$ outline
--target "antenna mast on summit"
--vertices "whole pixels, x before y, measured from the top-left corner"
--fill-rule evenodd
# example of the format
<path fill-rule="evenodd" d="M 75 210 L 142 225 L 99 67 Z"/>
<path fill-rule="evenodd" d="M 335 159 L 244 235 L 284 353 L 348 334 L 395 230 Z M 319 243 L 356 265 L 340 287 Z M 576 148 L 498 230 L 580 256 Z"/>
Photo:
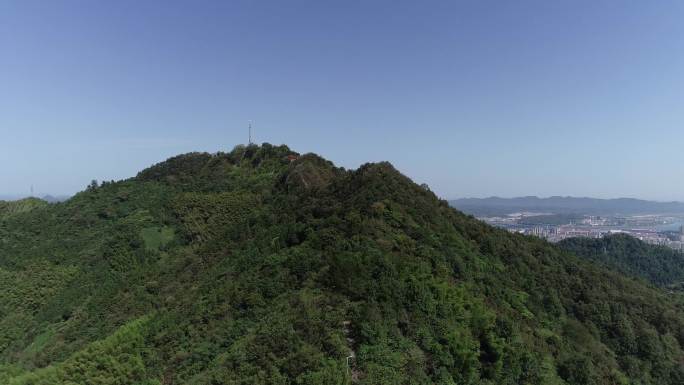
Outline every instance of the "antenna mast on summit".
<path fill-rule="evenodd" d="M 252 143 L 252 120 L 247 121 L 249 122 L 248 126 L 249 132 L 249 139 L 248 144 L 251 145 Z"/>

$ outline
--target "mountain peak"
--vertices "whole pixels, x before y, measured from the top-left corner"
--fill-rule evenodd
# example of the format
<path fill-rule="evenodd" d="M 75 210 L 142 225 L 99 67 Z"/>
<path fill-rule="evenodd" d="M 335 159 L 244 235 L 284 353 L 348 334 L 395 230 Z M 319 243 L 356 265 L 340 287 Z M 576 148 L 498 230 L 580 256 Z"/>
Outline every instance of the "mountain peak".
<path fill-rule="evenodd" d="M 178 184 L 189 183 L 198 178 L 218 177 L 229 173 L 232 168 L 248 168 L 253 169 L 261 167 L 274 167 L 287 165 L 293 157 L 296 158 L 299 154 L 292 151 L 286 145 L 274 146 L 268 143 L 260 145 L 236 145 L 233 150 L 227 153 L 221 152 L 212 154 L 204 152 L 194 152 L 175 156 L 142 171 L 136 176 L 136 180 L 149 181 L 160 181 Z"/>

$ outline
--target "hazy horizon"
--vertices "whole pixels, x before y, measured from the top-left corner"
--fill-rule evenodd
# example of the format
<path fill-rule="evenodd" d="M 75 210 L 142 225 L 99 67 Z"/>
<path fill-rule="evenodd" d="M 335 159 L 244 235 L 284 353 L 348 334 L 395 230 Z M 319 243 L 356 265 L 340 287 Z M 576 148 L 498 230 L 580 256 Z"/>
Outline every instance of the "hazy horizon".
<path fill-rule="evenodd" d="M 481 196 L 457 196 L 455 197 L 441 196 L 437 194 L 440 198 L 450 201 L 470 199 L 488 199 L 492 198 L 505 199 L 532 198 L 544 199 L 557 198 L 591 199 L 611 200 L 624 199 L 633 199 L 663 203 L 676 202 L 680 202 L 684 203 L 682 200 L 666 200 L 648 199 L 637 197 L 618 196 L 612 197 L 575 196 L 565 195 L 552 195 L 548 196 L 530 195 L 506 196 L 497 195 Z M 33 195 L 30 192 L 9 194 L 9 193 L 0 192 L 0 200 L 14 200 L 32 197 L 43 198 L 48 196 L 59 199 L 68 198 L 80 192 L 85 191 L 85 185 L 83 189 L 71 193 L 57 194 L 49 192 L 42 192 L 34 191 Z"/>
<path fill-rule="evenodd" d="M 366 162 L 387 160 L 418 183 L 426 183 L 441 197 L 586 196 L 600 198 L 629 197 L 661 201 L 684 201 L 681 173 L 684 114 L 680 101 L 684 99 L 684 2 L 625 3 L 608 1 L 548 2 L 347 2 L 333 6 L 316 2 L 137 2 L 22 1 L 0 3 L 0 135 L 0 194 L 23 195 L 34 185 L 36 194 L 69 195 L 81 190 L 92 180 L 118 180 L 134 176 L 138 171 L 172 156 L 191 151 L 226 151 L 247 140 L 247 120 L 254 120 L 254 142 L 285 143 L 298 152 L 316 152 L 340 166 L 353 169 Z"/>

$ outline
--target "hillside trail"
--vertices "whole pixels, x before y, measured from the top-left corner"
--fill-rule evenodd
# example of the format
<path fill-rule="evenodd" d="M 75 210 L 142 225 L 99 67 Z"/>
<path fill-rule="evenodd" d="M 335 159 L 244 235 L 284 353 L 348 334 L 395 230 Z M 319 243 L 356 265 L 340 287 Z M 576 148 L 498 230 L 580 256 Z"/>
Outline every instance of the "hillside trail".
<path fill-rule="evenodd" d="M 346 361 L 348 373 L 351 371 L 351 377 L 352 383 L 358 383 L 361 377 L 361 372 L 356 367 L 356 360 L 355 341 L 351 334 L 351 320 L 347 320 L 343 322 L 343 329 L 346 340 L 348 345 L 350 349 L 350 356 L 346 357 Z"/>

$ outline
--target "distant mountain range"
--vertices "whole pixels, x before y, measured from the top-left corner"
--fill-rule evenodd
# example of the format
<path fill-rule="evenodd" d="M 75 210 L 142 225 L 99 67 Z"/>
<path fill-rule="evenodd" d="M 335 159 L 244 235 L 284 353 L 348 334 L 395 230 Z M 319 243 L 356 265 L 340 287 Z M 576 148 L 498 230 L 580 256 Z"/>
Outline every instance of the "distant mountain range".
<path fill-rule="evenodd" d="M 493 197 L 485 198 L 465 198 L 449 201 L 452 206 L 466 213 L 474 215 L 500 215 L 523 211 L 542 212 L 560 214 L 576 214 L 599 215 L 621 214 L 625 215 L 648 214 L 663 214 L 670 213 L 675 214 L 684 213 L 684 202 L 658 202 L 628 198 L 608 199 L 565 197 L 556 196 L 545 198 L 533 196 L 526 197 L 508 198 Z"/>
<path fill-rule="evenodd" d="M 62 202 L 67 200 L 71 197 L 69 196 L 64 195 L 54 196 L 50 195 L 46 195 L 41 198 L 41 199 L 48 202 L 49 203 L 55 203 Z"/>

